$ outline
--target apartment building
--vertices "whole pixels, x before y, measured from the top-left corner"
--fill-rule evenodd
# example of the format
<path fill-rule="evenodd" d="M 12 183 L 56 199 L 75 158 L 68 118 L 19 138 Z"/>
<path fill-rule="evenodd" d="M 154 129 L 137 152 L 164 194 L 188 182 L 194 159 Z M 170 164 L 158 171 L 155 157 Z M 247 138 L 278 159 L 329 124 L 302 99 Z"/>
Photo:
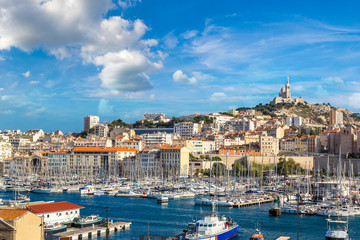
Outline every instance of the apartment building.
<path fill-rule="evenodd" d="M 198 135 L 201 131 L 201 124 L 189 122 L 182 122 L 180 123 L 176 123 L 174 126 L 174 131 L 179 134 L 181 138 L 190 138 Z"/>

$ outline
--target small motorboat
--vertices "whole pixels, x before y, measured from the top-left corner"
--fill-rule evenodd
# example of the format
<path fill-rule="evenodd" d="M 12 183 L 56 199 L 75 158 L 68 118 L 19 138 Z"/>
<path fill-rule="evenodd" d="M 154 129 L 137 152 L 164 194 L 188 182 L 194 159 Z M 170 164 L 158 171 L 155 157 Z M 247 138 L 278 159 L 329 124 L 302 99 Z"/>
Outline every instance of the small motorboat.
<path fill-rule="evenodd" d="M 101 222 L 103 218 L 98 216 L 99 215 L 92 215 L 85 218 L 86 217 L 81 217 L 76 220 L 73 224 L 76 227 L 81 227 L 88 226 L 93 224 L 97 224 Z"/>
<path fill-rule="evenodd" d="M 344 221 L 338 220 L 327 219 L 328 225 L 328 229 L 326 233 L 325 238 L 327 240 L 348 240 L 350 239 L 348 233 L 348 221 Z"/>
<path fill-rule="evenodd" d="M 45 225 L 45 232 L 52 232 L 53 234 L 56 233 L 61 232 L 66 230 L 67 226 L 62 224 L 56 223 L 52 224 L 49 224 Z"/>

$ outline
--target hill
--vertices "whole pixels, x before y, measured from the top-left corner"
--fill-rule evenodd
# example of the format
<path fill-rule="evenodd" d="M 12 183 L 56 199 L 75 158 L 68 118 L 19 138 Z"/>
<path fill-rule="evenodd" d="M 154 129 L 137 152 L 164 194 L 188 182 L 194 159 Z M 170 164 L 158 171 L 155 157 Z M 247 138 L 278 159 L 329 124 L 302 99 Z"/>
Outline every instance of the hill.
<path fill-rule="evenodd" d="M 299 103 L 295 105 L 294 103 L 281 103 L 275 104 L 271 103 L 263 105 L 259 104 L 253 108 L 238 108 L 238 110 L 254 109 L 255 110 L 261 112 L 265 115 L 274 116 L 272 117 L 279 116 L 285 117 L 288 116 L 301 116 L 303 119 L 303 123 L 324 125 L 325 126 L 329 124 L 329 116 L 331 109 L 343 112 L 344 120 L 344 125 L 352 125 L 360 127 L 360 118 L 354 115 L 354 113 L 346 109 L 338 108 L 334 107 L 329 104 L 310 104 L 306 103 Z"/>

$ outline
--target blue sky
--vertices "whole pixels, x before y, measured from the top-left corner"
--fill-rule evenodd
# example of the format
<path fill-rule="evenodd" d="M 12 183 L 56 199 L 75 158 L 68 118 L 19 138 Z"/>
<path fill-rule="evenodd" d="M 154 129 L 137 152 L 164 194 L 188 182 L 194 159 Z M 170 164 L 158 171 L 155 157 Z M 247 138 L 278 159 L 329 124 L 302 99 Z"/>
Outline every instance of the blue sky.
<path fill-rule="evenodd" d="M 356 112 L 360 111 L 360 20 L 358 13 L 360 3 L 351 0 L 341 4 L 337 1 L 229 1 L 125 0 L 28 0 L 10 1 L 0 0 L 0 129 L 19 129 L 42 128 L 47 131 L 62 130 L 66 132 L 82 130 L 84 116 L 90 114 L 99 115 L 103 121 L 121 118 L 128 122 L 134 122 L 147 112 L 165 112 L 169 117 L 195 113 L 206 113 L 226 110 L 240 106 L 254 106 L 259 103 L 267 103 L 275 97 L 289 75 L 292 86 L 292 96 L 301 96 L 310 103 L 330 103 L 338 107 L 344 107 Z"/>

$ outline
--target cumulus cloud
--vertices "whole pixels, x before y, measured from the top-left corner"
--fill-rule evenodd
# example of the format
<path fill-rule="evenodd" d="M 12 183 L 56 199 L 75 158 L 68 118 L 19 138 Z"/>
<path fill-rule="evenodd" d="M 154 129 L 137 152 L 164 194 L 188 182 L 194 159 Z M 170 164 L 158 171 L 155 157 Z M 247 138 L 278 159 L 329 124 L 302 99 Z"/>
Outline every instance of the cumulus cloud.
<path fill-rule="evenodd" d="M 99 115 L 106 116 L 112 116 L 114 113 L 113 107 L 109 102 L 109 100 L 105 99 L 101 99 L 98 106 L 98 111 Z"/>
<path fill-rule="evenodd" d="M 27 77 L 29 77 L 31 75 L 30 71 L 28 71 L 24 73 L 23 72 L 22 76 Z"/>
<path fill-rule="evenodd" d="M 193 77 L 190 78 L 180 70 L 176 70 L 178 71 L 174 72 L 173 76 L 173 80 L 176 82 L 188 84 L 196 84 L 197 82 L 197 80 Z"/>
<path fill-rule="evenodd" d="M 95 60 L 95 64 L 104 66 L 99 76 L 102 81 L 102 86 L 106 88 L 113 89 L 133 91 L 137 91 L 150 89 L 151 85 L 147 73 L 162 68 L 162 62 L 152 62 L 141 53 L 138 51 L 123 50 L 116 53 L 107 53 L 106 55 L 97 57 Z"/>
<path fill-rule="evenodd" d="M 30 81 L 29 84 L 33 85 L 38 84 L 41 82 L 39 81 Z"/>
<path fill-rule="evenodd" d="M 213 79 L 213 76 L 212 76 L 208 74 L 204 74 L 200 72 L 192 72 L 192 77 L 190 77 L 184 73 L 180 70 L 177 70 L 173 75 L 173 79 L 175 82 L 187 84 L 195 85 L 202 81 Z"/>
<path fill-rule="evenodd" d="M 149 48 L 158 45 L 157 39 L 141 39 L 149 29 L 140 19 L 130 21 L 118 16 L 103 17 L 110 11 L 118 6 L 111 0 L 49 0 L 45 1 L 35 0 L 25 0 L 23 1 L 2 1 L 0 17 L 0 50 L 9 49 L 15 47 L 28 52 L 38 48 L 42 48 L 61 60 L 73 56 L 81 56 L 84 63 L 89 63 L 97 65 L 102 69 L 99 76 L 102 81 L 102 86 L 124 91 L 137 91 L 150 88 L 150 82 L 148 74 L 155 69 L 159 69 L 163 64 L 157 59 L 162 57 L 158 55 L 151 56 Z M 118 0 L 117 5 L 125 8 L 134 5 L 138 0 Z M 130 60 L 123 60 L 122 55 L 127 51 L 126 56 L 132 56 Z M 131 61 L 139 61 L 139 63 Z"/>

